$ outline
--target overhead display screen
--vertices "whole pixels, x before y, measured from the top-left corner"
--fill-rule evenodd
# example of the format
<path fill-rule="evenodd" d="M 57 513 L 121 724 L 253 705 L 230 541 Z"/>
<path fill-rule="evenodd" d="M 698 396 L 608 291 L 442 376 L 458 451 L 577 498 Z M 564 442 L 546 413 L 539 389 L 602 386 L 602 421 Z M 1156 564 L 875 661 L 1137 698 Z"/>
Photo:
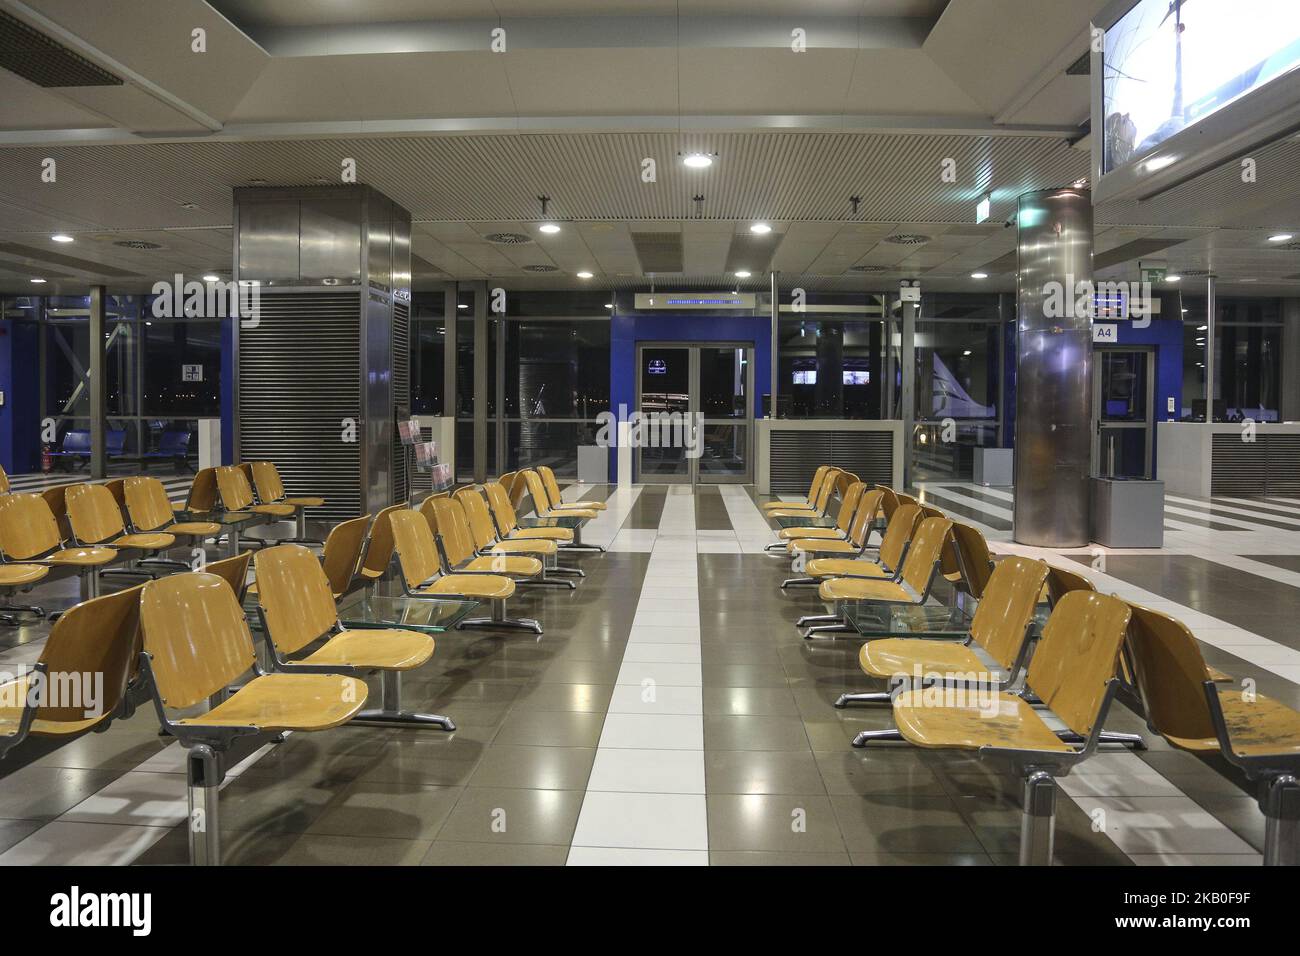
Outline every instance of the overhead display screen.
<path fill-rule="evenodd" d="M 1107 173 L 1147 154 L 1171 137 L 1300 65 L 1300 0 L 1143 0 L 1105 32 L 1103 89 L 1104 141 L 1103 171 Z"/>

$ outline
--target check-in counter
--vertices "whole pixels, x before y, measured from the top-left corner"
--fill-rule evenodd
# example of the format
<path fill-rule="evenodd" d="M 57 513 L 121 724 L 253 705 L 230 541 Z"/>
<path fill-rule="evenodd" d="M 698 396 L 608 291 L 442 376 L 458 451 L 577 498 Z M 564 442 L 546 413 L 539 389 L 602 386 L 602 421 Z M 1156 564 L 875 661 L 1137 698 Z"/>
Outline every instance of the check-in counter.
<path fill-rule="evenodd" d="M 1167 493 L 1204 497 L 1215 495 L 1237 496 L 1300 495 L 1300 423 L 1203 423 L 1161 422 L 1157 425 L 1157 477 L 1164 481 Z"/>
<path fill-rule="evenodd" d="M 899 420 L 817 420 L 759 419 L 756 423 L 756 488 L 760 494 L 797 494 L 806 492 L 816 466 L 830 464 L 850 470 L 869 484 L 882 483 L 899 488 L 903 480 L 903 423 Z"/>

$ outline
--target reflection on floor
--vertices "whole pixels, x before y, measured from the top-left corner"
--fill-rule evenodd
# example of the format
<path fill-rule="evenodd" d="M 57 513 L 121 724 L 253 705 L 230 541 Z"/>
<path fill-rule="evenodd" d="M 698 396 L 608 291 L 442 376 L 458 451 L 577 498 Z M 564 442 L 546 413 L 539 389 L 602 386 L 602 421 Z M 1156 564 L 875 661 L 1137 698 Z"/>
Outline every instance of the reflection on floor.
<path fill-rule="evenodd" d="M 796 864 L 1015 863 L 1019 829 L 1018 793 L 1012 781 L 977 760 L 889 745 L 857 752 L 848 743 L 860 729 L 888 726 L 888 710 L 835 710 L 830 704 L 843 690 L 867 687 L 856 661 L 858 640 L 804 642 L 792 622 L 821 608 L 812 591 L 778 589 L 789 567 L 762 548 L 775 539 L 751 489 L 740 486 L 569 487 L 565 496 L 601 498 L 609 507 L 583 534 L 610 551 L 576 558 L 588 574 L 576 591 L 533 590 L 512 601 L 511 613 L 544 621 L 544 637 L 469 631 L 440 635 L 434 660 L 403 685 L 408 705 L 454 716 L 456 733 L 349 727 L 264 747 L 235 767 L 222 795 L 224 851 L 229 863 L 576 864 L 627 863 Z M 1103 590 L 1167 610 L 1187 622 L 1204 642 L 1207 661 L 1293 705 L 1300 704 L 1300 639 L 1288 627 L 1300 610 L 1300 502 L 1169 499 L 1164 550 L 1043 555 L 1053 562 L 1077 561 Z M 0 863 L 179 863 L 186 859 L 184 778 L 179 746 L 159 738 L 152 713 L 143 707 L 133 718 L 58 747 L 33 741 L 0 764 Z M 1220 761 L 1201 761 L 1152 739 L 1146 754 L 1107 749 L 1062 782 L 1056 854 L 1062 864 L 1258 863 L 1264 824 L 1246 783 Z M 1038 553 L 1009 543 L 1011 491 L 947 482 L 918 489 L 933 503 L 980 526 L 996 551 Z M 36 659 L 46 628 L 0 629 L 0 667 L 12 671 Z M 73 584 L 38 591 L 39 600 L 55 608 L 74 599 Z M 1114 730 L 1145 730 L 1136 716 L 1119 707 L 1106 724 Z"/>

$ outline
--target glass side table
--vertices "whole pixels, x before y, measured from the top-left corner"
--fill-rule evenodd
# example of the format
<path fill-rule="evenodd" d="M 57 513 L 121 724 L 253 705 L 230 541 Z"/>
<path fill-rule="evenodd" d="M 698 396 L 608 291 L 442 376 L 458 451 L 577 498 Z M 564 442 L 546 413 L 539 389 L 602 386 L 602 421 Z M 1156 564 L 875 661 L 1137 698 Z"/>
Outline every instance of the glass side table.
<path fill-rule="evenodd" d="M 339 619 L 345 627 L 364 629 L 400 628 L 425 633 L 440 633 L 453 629 L 470 615 L 479 605 L 479 601 L 457 598 L 435 599 L 380 595 L 361 590 L 344 597 L 339 603 Z"/>
<path fill-rule="evenodd" d="M 920 606 L 862 602 L 846 603 L 844 613 L 847 620 L 862 636 L 870 638 L 894 636 L 924 638 L 963 639 L 969 635 L 970 616 L 960 608 L 936 604 Z"/>

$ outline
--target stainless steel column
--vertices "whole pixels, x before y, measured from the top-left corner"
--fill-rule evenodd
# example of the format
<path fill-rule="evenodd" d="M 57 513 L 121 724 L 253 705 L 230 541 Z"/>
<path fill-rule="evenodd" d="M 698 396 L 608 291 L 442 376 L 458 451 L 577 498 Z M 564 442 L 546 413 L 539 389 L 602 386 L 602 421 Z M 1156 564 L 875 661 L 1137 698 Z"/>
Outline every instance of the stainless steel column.
<path fill-rule="evenodd" d="M 1215 396 L 1216 356 L 1215 342 L 1216 330 L 1216 278 L 1212 275 L 1207 278 L 1207 297 L 1206 301 L 1207 315 L 1206 323 L 1205 368 L 1206 381 L 1205 390 L 1206 408 L 1205 419 L 1206 423 L 1214 421 L 1214 400 Z"/>
<path fill-rule="evenodd" d="M 1018 543 L 1046 547 L 1075 547 L 1089 543 L 1089 477 L 1092 428 L 1090 398 L 1091 333 L 1090 308 L 1077 309 L 1079 282 L 1092 282 L 1093 216 L 1090 191 L 1070 188 L 1031 192 L 1020 197 L 1018 212 L 1018 321 L 1015 444 L 1014 538 Z"/>
<path fill-rule="evenodd" d="M 106 414 L 106 290 L 104 286 L 91 286 L 89 298 L 89 351 L 90 431 L 91 441 L 90 474 L 92 478 L 101 479 L 107 477 L 106 434 L 107 429 Z"/>
<path fill-rule="evenodd" d="M 916 405 L 915 396 L 916 365 L 915 358 L 915 338 L 917 314 L 920 308 L 919 303 L 901 302 L 901 343 L 900 351 L 901 383 L 899 398 L 899 410 L 903 425 L 903 483 L 906 488 L 911 486 L 913 470 L 912 463 Z"/>
<path fill-rule="evenodd" d="M 768 411 L 769 418 L 777 419 L 777 404 L 779 385 L 778 371 L 779 367 L 779 309 L 777 273 L 774 271 L 770 273 L 770 403 Z"/>
<path fill-rule="evenodd" d="M 472 385 L 474 450 L 473 474 L 475 483 L 483 483 L 487 477 L 487 452 L 488 430 L 487 426 L 488 382 L 488 340 L 487 307 L 488 290 L 485 282 L 474 283 L 473 327 L 474 337 L 474 381 Z"/>
<path fill-rule="evenodd" d="M 460 450 L 457 444 L 459 400 L 457 376 L 457 329 L 459 294 L 458 283 L 447 283 L 444 287 L 444 330 L 443 399 L 442 416 L 451 420 L 450 435 L 452 444 L 450 449 L 439 448 L 439 460 L 452 462 L 454 481 L 460 464 L 458 457 Z M 445 444 L 447 432 L 443 431 L 436 437 Z"/>

